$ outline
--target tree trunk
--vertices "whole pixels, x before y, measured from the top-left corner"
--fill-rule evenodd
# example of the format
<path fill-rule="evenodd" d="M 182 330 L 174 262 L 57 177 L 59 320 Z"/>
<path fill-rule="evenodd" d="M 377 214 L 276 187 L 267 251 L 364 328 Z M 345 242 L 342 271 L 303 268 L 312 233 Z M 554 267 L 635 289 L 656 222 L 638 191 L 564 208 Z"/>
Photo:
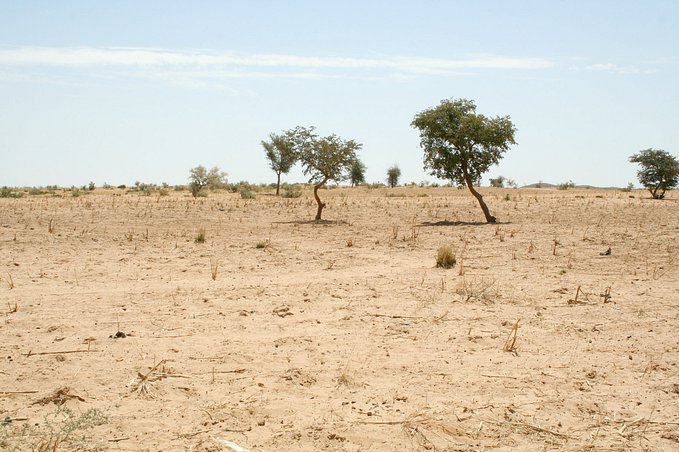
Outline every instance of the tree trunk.
<path fill-rule="evenodd" d="M 281 173 L 277 173 L 277 179 L 276 194 L 274 195 L 279 196 L 280 185 Z"/>
<path fill-rule="evenodd" d="M 321 202 L 321 201 L 318 195 L 318 189 L 322 187 L 326 182 L 326 180 L 323 180 L 322 182 L 314 186 L 314 196 L 316 201 L 318 205 L 317 213 L 315 218 L 316 222 L 321 220 L 322 211 L 326 204 Z"/>
<path fill-rule="evenodd" d="M 480 205 L 486 219 L 487 223 L 491 224 L 496 223 L 496 218 L 490 214 L 489 210 L 480 193 L 476 191 L 473 185 L 473 182 L 466 169 L 463 165 L 463 172 L 465 181 L 469 189 L 472 194 L 478 201 Z"/>

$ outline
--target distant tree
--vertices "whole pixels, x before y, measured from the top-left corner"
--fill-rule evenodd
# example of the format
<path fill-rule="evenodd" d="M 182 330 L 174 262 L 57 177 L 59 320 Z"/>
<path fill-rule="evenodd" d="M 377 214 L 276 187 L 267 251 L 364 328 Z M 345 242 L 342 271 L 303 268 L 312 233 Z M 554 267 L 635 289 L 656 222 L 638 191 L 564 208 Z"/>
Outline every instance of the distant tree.
<path fill-rule="evenodd" d="M 399 180 L 401 175 L 401 171 L 399 167 L 395 164 L 394 165 L 387 169 L 387 181 L 388 185 L 392 188 L 398 185 Z"/>
<path fill-rule="evenodd" d="M 663 199 L 666 191 L 676 187 L 679 182 L 679 162 L 676 157 L 663 150 L 654 149 L 650 148 L 639 152 L 630 156 L 629 161 L 640 164 L 641 168 L 637 173 L 639 182 L 649 190 L 654 199 Z"/>
<path fill-rule="evenodd" d="M 500 188 L 504 188 L 506 180 L 507 179 L 503 176 L 497 176 L 499 177 L 489 179 L 491 187 Z"/>
<path fill-rule="evenodd" d="M 357 159 L 352 164 L 350 170 L 350 174 L 349 178 L 352 186 L 357 186 L 365 182 L 365 175 L 366 167 L 361 161 Z"/>
<path fill-rule="evenodd" d="M 315 220 L 320 221 L 322 217 L 322 212 L 326 205 L 321 200 L 317 192 L 329 181 L 335 181 L 340 182 L 349 178 L 351 167 L 357 159 L 356 152 L 361 149 L 362 145 L 352 140 L 346 141 L 335 135 L 319 138 L 314 132 L 314 128 L 297 127 L 285 134 L 291 139 L 295 146 L 295 150 L 302 165 L 304 174 L 310 177 L 309 182 L 314 184 L 314 197 L 318 206 Z"/>
<path fill-rule="evenodd" d="M 481 195 L 474 187 L 474 182 L 480 180 L 482 174 L 488 171 L 491 166 L 498 163 L 511 144 L 515 144 L 514 136 L 516 129 L 508 116 L 491 118 L 476 113 L 476 106 L 473 101 L 465 99 L 441 100 L 439 106 L 428 109 L 416 115 L 410 125 L 419 129 L 422 148 L 424 152 L 424 166 L 437 178 L 450 180 L 456 184 L 465 184 L 478 201 L 488 223 L 496 223 L 496 218 L 490 212 Z"/>
<path fill-rule="evenodd" d="M 201 165 L 191 169 L 189 179 L 191 192 L 194 197 L 197 197 L 205 188 L 214 189 L 225 186 L 227 182 L 226 178 L 227 174 L 223 172 L 216 166 L 208 170 Z"/>
<path fill-rule="evenodd" d="M 264 149 L 271 168 L 277 175 L 276 192 L 277 197 L 280 191 L 281 174 L 287 174 L 290 170 L 297 160 L 297 156 L 295 152 L 294 144 L 286 134 L 278 135 L 271 133 L 269 136 L 269 141 L 262 141 L 261 144 Z"/>
<path fill-rule="evenodd" d="M 573 188 L 575 188 L 576 185 L 575 184 L 573 181 L 569 180 L 569 181 L 558 184 L 557 187 L 558 190 L 567 190 Z"/>

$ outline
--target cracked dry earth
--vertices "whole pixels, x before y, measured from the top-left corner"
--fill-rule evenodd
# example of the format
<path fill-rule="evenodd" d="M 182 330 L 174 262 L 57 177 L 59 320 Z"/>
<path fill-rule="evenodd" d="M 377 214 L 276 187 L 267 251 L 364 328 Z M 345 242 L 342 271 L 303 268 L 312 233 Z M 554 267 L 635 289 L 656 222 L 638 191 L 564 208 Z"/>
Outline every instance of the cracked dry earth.
<path fill-rule="evenodd" d="M 253 200 L 242 200 L 237 194 L 215 193 L 194 200 L 185 192 L 149 196 L 102 189 L 76 198 L 68 193 L 0 200 L 0 418 L 0 449 L 17 450 L 54 446 L 57 450 L 546 450 L 679 450 L 679 276 L 678 267 L 679 209 L 675 192 L 665 201 L 651 201 L 643 191 L 492 189 L 481 190 L 500 224 L 485 225 L 475 199 L 463 189 L 410 187 L 392 189 L 342 188 L 323 191 L 328 222 L 311 223 L 316 208 L 308 190 L 298 199 L 281 199 L 262 192 Z M 434 268 L 437 249 L 446 243 L 456 248 L 457 264 L 451 269 Z M 203 228 L 205 243 L 194 241 Z"/>

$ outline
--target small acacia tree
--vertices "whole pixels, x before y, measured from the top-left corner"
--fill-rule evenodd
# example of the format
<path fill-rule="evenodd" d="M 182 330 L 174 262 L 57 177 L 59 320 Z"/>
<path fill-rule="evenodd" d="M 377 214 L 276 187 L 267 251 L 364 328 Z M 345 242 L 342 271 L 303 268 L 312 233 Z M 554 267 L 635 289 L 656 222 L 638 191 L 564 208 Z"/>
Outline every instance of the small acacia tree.
<path fill-rule="evenodd" d="M 214 189 L 225 186 L 227 182 L 227 174 L 223 172 L 216 166 L 208 170 L 204 166 L 200 165 L 191 169 L 189 179 L 191 192 L 194 197 L 197 197 L 205 188 Z"/>
<path fill-rule="evenodd" d="M 387 182 L 390 187 L 393 188 L 398 184 L 401 175 L 401 171 L 398 165 L 394 164 L 394 165 L 387 169 Z"/>
<path fill-rule="evenodd" d="M 476 113 L 476 106 L 473 101 L 465 99 L 441 100 L 439 106 L 428 109 L 416 115 L 411 125 L 419 130 L 421 146 L 424 152 L 424 168 L 430 170 L 431 174 L 441 179 L 451 180 L 455 184 L 466 185 L 478 201 L 488 223 L 496 223 L 496 218 L 490 212 L 481 195 L 474 187 L 474 182 L 480 180 L 483 173 L 487 172 L 492 165 L 497 164 L 511 144 L 516 144 L 514 137 L 516 129 L 508 116 L 491 118 Z"/>
<path fill-rule="evenodd" d="M 648 189 L 654 199 L 663 199 L 666 191 L 671 189 L 677 186 L 679 182 L 679 162 L 676 157 L 663 150 L 649 148 L 629 157 L 630 162 L 640 164 L 641 168 L 637 173 L 640 183 Z"/>
<path fill-rule="evenodd" d="M 318 206 L 315 220 L 320 221 L 322 217 L 322 212 L 326 204 L 322 202 L 317 192 L 329 181 L 340 182 L 349 178 L 351 167 L 357 159 L 356 152 L 361 149 L 362 145 L 352 140 L 346 141 L 335 135 L 319 138 L 314 132 L 314 128 L 298 127 L 286 133 L 294 144 L 298 158 L 302 165 L 304 173 L 310 177 L 309 182 L 314 184 L 314 197 Z"/>
<path fill-rule="evenodd" d="M 297 160 L 297 156 L 295 152 L 294 144 L 286 134 L 279 135 L 272 133 L 269 136 L 269 141 L 262 141 L 261 144 L 264 149 L 271 168 L 277 175 L 276 196 L 278 196 L 280 191 L 281 174 L 287 174 L 291 169 Z"/>
<path fill-rule="evenodd" d="M 357 186 L 365 182 L 365 175 L 366 167 L 361 161 L 357 159 L 351 165 L 349 178 L 352 186 Z"/>

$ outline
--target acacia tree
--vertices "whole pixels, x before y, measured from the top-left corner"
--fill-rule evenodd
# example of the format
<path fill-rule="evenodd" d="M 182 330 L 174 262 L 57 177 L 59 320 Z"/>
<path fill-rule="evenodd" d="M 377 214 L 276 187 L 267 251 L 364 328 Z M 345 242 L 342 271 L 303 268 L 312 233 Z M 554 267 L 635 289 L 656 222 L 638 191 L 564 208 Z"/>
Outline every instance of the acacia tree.
<path fill-rule="evenodd" d="M 365 182 L 365 175 L 366 167 L 360 160 L 356 159 L 351 165 L 349 178 L 352 186 L 357 186 Z"/>
<path fill-rule="evenodd" d="M 295 163 L 297 159 L 293 143 L 286 134 L 279 135 L 272 133 L 268 136 L 270 141 L 261 141 L 261 144 L 264 149 L 271 168 L 277 175 L 276 196 L 279 195 L 281 179 L 281 174 L 287 174 Z"/>
<path fill-rule="evenodd" d="M 221 171 L 219 167 L 215 166 L 208 171 L 204 166 L 200 165 L 191 169 L 189 179 L 191 192 L 194 197 L 196 197 L 206 188 L 214 189 L 222 187 L 228 182 L 226 181 L 227 174 Z"/>
<path fill-rule="evenodd" d="M 496 219 L 490 212 L 481 195 L 474 187 L 474 182 L 480 180 L 483 173 L 487 172 L 492 165 L 497 164 L 511 144 L 516 144 L 514 137 L 516 129 L 508 116 L 491 118 L 476 113 L 476 105 L 472 100 L 462 99 L 441 100 L 439 106 L 428 109 L 416 115 L 410 125 L 420 130 L 420 144 L 424 152 L 424 168 L 430 170 L 430 174 L 438 178 L 450 180 L 455 184 L 466 185 L 472 194 L 478 201 L 488 223 L 495 223 Z"/>
<path fill-rule="evenodd" d="M 399 167 L 395 164 L 392 167 L 388 168 L 387 173 L 387 179 L 388 185 L 392 188 L 399 184 L 398 183 L 401 175 L 401 171 Z"/>
<path fill-rule="evenodd" d="M 666 191 L 677 186 L 679 182 L 679 162 L 676 157 L 663 150 L 649 148 L 629 157 L 630 162 L 640 164 L 641 168 L 637 173 L 640 183 L 648 189 L 654 199 L 663 199 Z"/>
<path fill-rule="evenodd" d="M 340 182 L 349 178 L 351 167 L 357 159 L 356 152 L 361 149 L 362 145 L 352 140 L 346 141 L 335 135 L 319 138 L 314 133 L 314 128 L 299 127 L 286 133 L 293 143 L 299 160 L 302 164 L 304 174 L 310 177 L 309 182 L 314 184 L 314 197 L 318 206 L 315 220 L 320 221 L 325 204 L 321 200 L 317 191 L 329 181 Z"/>

